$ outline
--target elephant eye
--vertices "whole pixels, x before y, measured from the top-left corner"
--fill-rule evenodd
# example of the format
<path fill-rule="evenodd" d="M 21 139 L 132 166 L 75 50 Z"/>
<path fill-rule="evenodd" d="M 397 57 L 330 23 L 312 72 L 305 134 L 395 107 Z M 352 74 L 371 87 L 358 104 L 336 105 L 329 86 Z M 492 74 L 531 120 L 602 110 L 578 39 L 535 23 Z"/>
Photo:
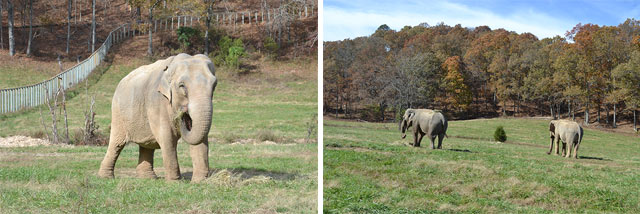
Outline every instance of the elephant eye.
<path fill-rule="evenodd" d="M 179 86 L 181 93 L 185 95 L 185 96 L 187 95 L 187 91 L 185 86 L 184 83 L 180 83 Z"/>

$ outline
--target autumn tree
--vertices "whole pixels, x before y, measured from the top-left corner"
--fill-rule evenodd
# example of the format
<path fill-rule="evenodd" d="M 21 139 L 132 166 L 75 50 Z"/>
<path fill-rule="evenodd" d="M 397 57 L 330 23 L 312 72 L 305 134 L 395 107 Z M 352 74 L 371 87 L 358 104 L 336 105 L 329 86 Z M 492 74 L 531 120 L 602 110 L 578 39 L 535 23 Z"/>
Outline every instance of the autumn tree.
<path fill-rule="evenodd" d="M 614 83 L 617 89 L 616 94 L 621 96 L 627 105 L 627 108 L 633 111 L 634 130 L 638 131 L 637 130 L 636 121 L 636 111 L 640 103 L 640 50 L 634 50 L 629 61 L 621 64 L 616 67 L 613 71 L 613 77 L 617 79 Z"/>
<path fill-rule="evenodd" d="M 359 44 L 359 48 L 355 56 L 355 60 L 349 70 L 354 74 L 354 84 L 358 90 L 358 97 L 368 103 L 372 103 L 378 108 L 380 119 L 384 120 L 385 118 L 384 113 L 389 105 L 389 101 L 386 97 L 389 95 L 388 86 L 389 77 L 390 72 L 387 72 L 387 45 L 383 39 L 378 37 L 373 36 L 371 37 L 361 37 L 355 39 L 356 44 Z"/>
<path fill-rule="evenodd" d="M 471 93 L 468 87 L 465 83 L 465 79 L 462 72 L 462 59 L 458 56 L 453 56 L 446 59 L 442 66 L 446 73 L 443 79 L 443 87 L 445 92 L 444 101 L 447 105 L 459 112 L 467 111 L 471 102 Z"/>

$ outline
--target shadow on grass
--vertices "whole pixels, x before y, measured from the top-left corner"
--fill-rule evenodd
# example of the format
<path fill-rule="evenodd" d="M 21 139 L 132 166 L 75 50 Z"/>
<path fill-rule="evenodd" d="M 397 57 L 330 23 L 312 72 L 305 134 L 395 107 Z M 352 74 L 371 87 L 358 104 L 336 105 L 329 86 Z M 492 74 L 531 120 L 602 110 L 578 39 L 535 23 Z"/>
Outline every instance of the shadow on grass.
<path fill-rule="evenodd" d="M 473 153 L 477 153 L 466 149 L 445 149 L 449 151 L 460 152 Z"/>
<path fill-rule="evenodd" d="M 227 170 L 231 172 L 231 173 L 235 175 L 239 175 L 241 180 L 247 180 L 256 177 L 266 177 L 272 180 L 287 181 L 294 180 L 298 176 L 297 174 L 269 171 L 260 169 L 248 168 L 229 168 L 225 169 L 211 169 L 209 172 L 209 177 L 223 170 Z M 182 178 L 186 180 L 191 180 L 193 173 L 191 172 L 181 173 Z"/>
<path fill-rule="evenodd" d="M 579 159 L 583 159 L 598 160 L 607 161 L 611 161 L 613 160 L 609 159 L 598 157 L 582 156 L 579 156 Z"/>

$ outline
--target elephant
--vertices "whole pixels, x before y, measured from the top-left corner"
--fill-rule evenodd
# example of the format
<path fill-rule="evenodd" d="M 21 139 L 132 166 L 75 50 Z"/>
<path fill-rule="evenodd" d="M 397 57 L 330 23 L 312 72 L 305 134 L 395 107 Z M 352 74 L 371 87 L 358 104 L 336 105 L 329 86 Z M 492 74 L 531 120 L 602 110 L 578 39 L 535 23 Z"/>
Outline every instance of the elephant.
<path fill-rule="evenodd" d="M 402 140 L 406 137 L 405 133 L 409 127 L 414 126 L 414 140 L 413 147 L 420 147 L 421 139 L 426 135 L 428 136 L 431 143 L 431 149 L 435 149 L 434 145 L 434 141 L 437 135 L 438 139 L 438 144 L 437 149 L 442 149 L 442 141 L 446 134 L 448 123 L 445 117 L 441 112 L 428 109 L 407 109 L 403 115 L 403 119 L 399 125 L 402 133 Z"/>
<path fill-rule="evenodd" d="M 577 122 L 569 120 L 552 120 L 549 125 L 550 137 L 550 144 L 549 151 L 546 153 L 550 155 L 553 149 L 554 140 L 556 143 L 556 154 L 559 154 L 560 146 L 560 142 L 562 141 L 563 148 L 562 149 L 562 156 L 569 158 L 573 152 L 573 158 L 578 158 L 578 151 L 583 135 L 583 129 Z"/>
<path fill-rule="evenodd" d="M 193 56 L 182 53 L 135 69 L 122 79 L 117 86 L 114 93 L 111 106 L 112 114 L 110 137 L 108 147 L 98 173 L 98 177 L 109 178 L 114 178 L 114 167 L 118 157 L 127 142 L 132 142 L 139 145 L 139 160 L 136 169 L 137 178 L 158 178 L 153 170 L 154 150 L 161 149 L 166 180 L 177 180 L 181 178 L 177 155 L 177 143 L 180 138 L 189 145 L 189 149 L 194 169 L 191 182 L 201 181 L 208 177 L 209 171 L 209 162 L 208 157 L 209 149 L 207 136 L 211 127 L 213 94 L 217 84 L 217 80 L 213 63 L 207 56 L 200 54 Z"/>

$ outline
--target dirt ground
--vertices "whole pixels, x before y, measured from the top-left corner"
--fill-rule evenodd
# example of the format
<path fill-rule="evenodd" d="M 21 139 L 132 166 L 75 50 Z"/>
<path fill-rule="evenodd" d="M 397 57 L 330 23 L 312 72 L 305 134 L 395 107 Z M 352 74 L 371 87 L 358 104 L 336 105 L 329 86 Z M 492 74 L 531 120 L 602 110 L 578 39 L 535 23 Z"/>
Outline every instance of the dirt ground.
<path fill-rule="evenodd" d="M 21 147 L 40 146 L 44 146 L 63 145 L 61 144 L 54 144 L 47 140 L 43 139 L 33 138 L 25 136 L 12 136 L 8 137 L 5 138 L 1 137 L 0 138 L 0 148 L 15 147 Z M 67 146 L 71 146 L 69 145 L 64 145 Z"/>

